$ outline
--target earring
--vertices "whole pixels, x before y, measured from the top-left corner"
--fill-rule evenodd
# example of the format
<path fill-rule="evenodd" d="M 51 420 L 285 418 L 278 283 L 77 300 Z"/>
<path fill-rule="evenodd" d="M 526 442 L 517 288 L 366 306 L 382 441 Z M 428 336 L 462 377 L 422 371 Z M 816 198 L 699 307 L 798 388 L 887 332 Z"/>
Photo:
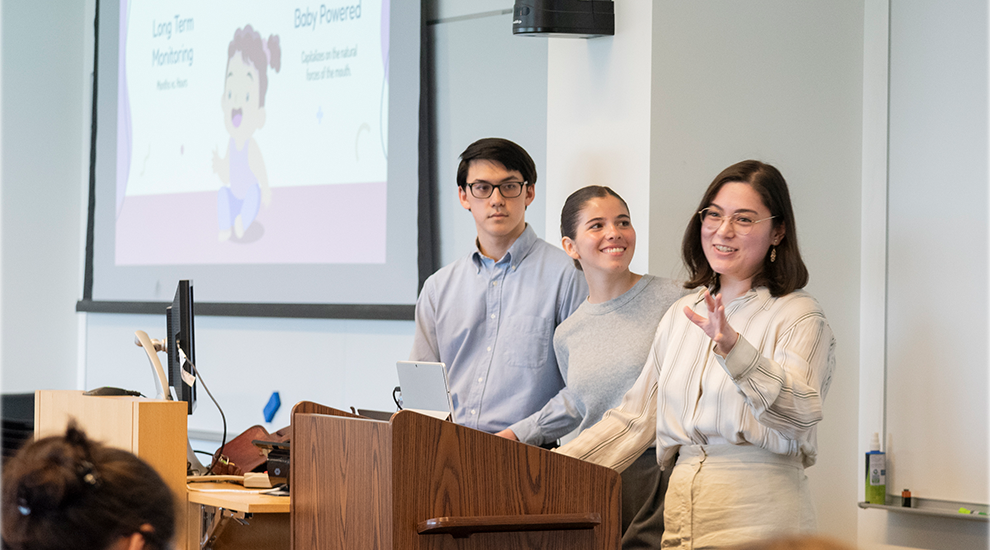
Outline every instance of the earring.
<path fill-rule="evenodd" d="M 774 246 L 771 251 L 770 257 L 770 261 L 771 263 L 775 262 L 776 256 L 776 247 Z"/>

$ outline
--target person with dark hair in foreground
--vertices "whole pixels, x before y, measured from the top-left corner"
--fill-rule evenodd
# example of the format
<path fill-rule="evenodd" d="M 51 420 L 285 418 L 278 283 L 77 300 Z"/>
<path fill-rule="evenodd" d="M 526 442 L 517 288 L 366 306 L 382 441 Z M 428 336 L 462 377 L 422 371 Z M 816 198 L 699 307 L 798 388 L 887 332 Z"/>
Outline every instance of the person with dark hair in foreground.
<path fill-rule="evenodd" d="M 172 493 L 154 469 L 133 454 L 88 440 L 83 432 L 70 424 L 64 436 L 47 437 L 27 445 L 5 465 L 2 495 L 2 537 L 4 550 L 62 550 L 70 548 L 80 550 L 166 550 L 175 533 L 175 505 Z"/>
<path fill-rule="evenodd" d="M 491 433 L 501 432 L 542 408 L 564 386 L 551 344 L 555 328 L 578 307 L 587 295 L 587 284 L 564 252 L 540 239 L 525 220 L 525 210 L 535 197 L 536 169 L 533 160 L 522 147 L 506 139 L 488 138 L 475 141 L 463 151 L 457 171 L 458 200 L 474 217 L 477 234 L 474 251 L 433 274 L 426 280 L 415 309 L 416 328 L 410 360 L 445 362 L 457 423 Z M 515 432 L 520 441 L 539 444 L 530 434 Z"/>
<path fill-rule="evenodd" d="M 681 299 L 663 316 L 642 372 L 619 406 L 558 451 L 622 471 L 653 443 L 661 465 L 668 469 L 677 454 L 665 499 L 663 548 L 716 548 L 815 529 L 816 521 L 804 469 L 814 464 L 817 457 L 817 428 L 834 367 L 834 338 L 820 305 L 804 288 L 809 276 L 798 250 L 795 222 L 786 182 L 775 167 L 756 161 L 743 161 L 727 168 L 712 182 L 687 227 L 681 251 L 690 276 L 686 286 L 708 286 Z"/>

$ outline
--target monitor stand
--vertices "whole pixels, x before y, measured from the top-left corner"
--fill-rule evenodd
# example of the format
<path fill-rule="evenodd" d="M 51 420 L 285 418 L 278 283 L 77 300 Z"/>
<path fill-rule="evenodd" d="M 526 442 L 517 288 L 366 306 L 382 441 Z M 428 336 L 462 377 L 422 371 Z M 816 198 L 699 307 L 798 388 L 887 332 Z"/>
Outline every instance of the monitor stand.
<path fill-rule="evenodd" d="M 168 383 L 166 375 L 157 355 L 157 351 L 163 351 L 164 345 L 162 341 L 153 341 L 145 331 L 137 330 L 135 333 L 135 344 L 143 347 L 147 355 L 152 368 L 155 374 L 155 379 L 157 394 L 155 399 L 172 399 L 167 391 Z"/>
<path fill-rule="evenodd" d="M 137 330 L 135 334 L 135 344 L 144 347 L 155 376 L 157 394 L 155 399 L 175 400 L 170 392 L 164 390 L 169 387 L 166 375 L 156 352 L 164 351 L 164 345 L 162 341 L 156 341 L 151 339 L 145 331 Z M 206 475 L 208 468 L 201 463 L 192 448 L 191 444 L 187 437 L 187 461 L 188 465 L 187 472 L 196 475 Z"/>

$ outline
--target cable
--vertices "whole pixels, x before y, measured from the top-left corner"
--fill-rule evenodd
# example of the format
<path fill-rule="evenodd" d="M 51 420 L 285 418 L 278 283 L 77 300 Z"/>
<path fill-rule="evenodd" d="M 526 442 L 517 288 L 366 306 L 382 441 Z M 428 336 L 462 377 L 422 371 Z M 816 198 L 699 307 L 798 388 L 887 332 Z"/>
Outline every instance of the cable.
<path fill-rule="evenodd" d="M 204 389 L 217 408 L 221 415 L 223 427 L 223 432 L 221 446 L 219 450 L 213 458 L 206 475 L 211 475 L 215 467 L 223 453 L 225 447 L 227 431 L 226 419 L 221 407 L 213 396 L 194 363 L 188 359 L 183 350 L 179 347 L 179 353 L 183 361 L 191 366 L 196 378 L 203 385 Z"/>

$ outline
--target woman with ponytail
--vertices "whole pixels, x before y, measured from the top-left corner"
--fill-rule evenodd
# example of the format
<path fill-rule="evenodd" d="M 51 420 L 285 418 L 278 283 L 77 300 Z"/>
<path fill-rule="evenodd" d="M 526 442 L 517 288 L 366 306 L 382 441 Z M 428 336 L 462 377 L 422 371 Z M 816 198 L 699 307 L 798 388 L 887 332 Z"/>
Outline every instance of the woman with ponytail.
<path fill-rule="evenodd" d="M 835 364 L 835 340 L 820 304 L 807 290 L 808 272 L 799 252 L 795 219 L 787 183 L 777 168 L 754 159 L 730 165 L 712 181 L 686 227 L 681 252 L 689 275 L 687 286 L 703 286 L 674 304 L 662 318 L 641 375 L 617 407 L 606 412 L 601 421 L 558 450 L 567 455 L 622 470 L 646 448 L 655 445 L 661 466 L 672 471 L 665 497 L 663 549 L 721 548 L 768 538 L 814 531 L 817 523 L 805 470 L 818 459 L 817 431 Z"/>
<path fill-rule="evenodd" d="M 69 548 L 80 550 L 163 550 L 168 549 L 175 532 L 175 503 L 172 493 L 154 469 L 133 454 L 91 441 L 71 423 L 64 436 L 48 437 L 28 444 L 4 465 L 2 495 L 2 537 L 4 550 L 63 550 Z"/>

